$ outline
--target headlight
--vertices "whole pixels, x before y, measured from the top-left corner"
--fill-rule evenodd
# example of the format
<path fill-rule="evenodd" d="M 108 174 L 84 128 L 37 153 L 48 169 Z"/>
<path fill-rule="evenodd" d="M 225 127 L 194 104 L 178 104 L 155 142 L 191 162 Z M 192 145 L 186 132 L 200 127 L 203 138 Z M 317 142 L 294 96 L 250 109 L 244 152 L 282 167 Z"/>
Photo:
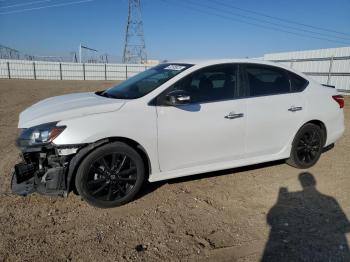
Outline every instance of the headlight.
<path fill-rule="evenodd" d="M 56 126 L 57 122 L 50 122 L 52 123 L 48 123 L 40 125 L 25 129 L 23 129 L 17 141 L 18 146 L 22 147 L 40 145 L 44 144 L 49 143 L 57 137 L 66 127 L 67 126 Z"/>

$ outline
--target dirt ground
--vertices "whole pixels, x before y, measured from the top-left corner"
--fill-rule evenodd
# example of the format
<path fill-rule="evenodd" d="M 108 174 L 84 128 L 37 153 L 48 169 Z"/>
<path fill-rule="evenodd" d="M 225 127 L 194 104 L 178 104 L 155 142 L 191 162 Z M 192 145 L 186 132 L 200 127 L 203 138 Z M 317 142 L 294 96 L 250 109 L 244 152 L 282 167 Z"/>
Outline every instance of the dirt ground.
<path fill-rule="evenodd" d="M 346 99 L 346 132 L 334 149 L 323 154 L 318 164 L 306 173 L 288 166 L 282 161 L 245 168 L 240 168 L 145 185 L 141 193 L 136 200 L 124 206 L 108 210 L 93 208 L 72 193 L 66 199 L 50 197 L 34 194 L 24 198 L 10 194 L 10 171 L 18 159 L 18 152 L 14 143 L 19 112 L 40 99 L 65 93 L 98 90 L 111 86 L 114 82 L 92 81 L 45 81 L 23 80 L 0 80 L 0 261 L 260 261 L 350 261 L 349 248 L 347 242 L 350 238 L 350 171 L 350 99 Z M 312 175 L 316 181 L 316 187 L 310 186 L 313 182 Z"/>

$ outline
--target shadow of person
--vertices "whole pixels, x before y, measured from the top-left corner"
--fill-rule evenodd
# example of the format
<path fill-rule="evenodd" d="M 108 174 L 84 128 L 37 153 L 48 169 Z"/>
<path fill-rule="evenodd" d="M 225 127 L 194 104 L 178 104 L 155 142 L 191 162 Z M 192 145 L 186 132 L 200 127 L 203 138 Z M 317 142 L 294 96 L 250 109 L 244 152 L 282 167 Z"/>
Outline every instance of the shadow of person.
<path fill-rule="evenodd" d="M 316 188 L 316 180 L 312 174 L 306 172 L 299 174 L 299 179 L 303 189 L 298 192 L 288 192 L 288 188 L 280 188 L 277 203 L 270 210 L 267 216 L 267 222 L 271 227 L 269 238 L 266 244 L 263 256 L 261 261 L 350 261 L 350 253 L 348 244 L 346 239 L 346 235 L 350 230 L 350 223 L 335 198 L 320 193 Z"/>

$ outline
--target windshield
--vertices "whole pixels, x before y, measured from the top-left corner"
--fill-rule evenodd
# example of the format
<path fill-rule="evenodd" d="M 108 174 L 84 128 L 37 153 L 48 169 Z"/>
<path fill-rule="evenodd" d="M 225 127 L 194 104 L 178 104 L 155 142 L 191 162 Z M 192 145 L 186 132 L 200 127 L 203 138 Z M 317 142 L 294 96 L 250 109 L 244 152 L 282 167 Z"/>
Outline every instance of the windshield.
<path fill-rule="evenodd" d="M 187 64 L 177 64 L 179 63 L 172 64 L 168 63 L 166 64 L 161 64 L 145 71 L 134 76 L 124 81 L 118 85 L 106 90 L 98 94 L 100 95 L 113 98 L 122 99 L 134 99 L 139 98 L 149 93 L 178 74 L 182 72 L 193 65 Z"/>

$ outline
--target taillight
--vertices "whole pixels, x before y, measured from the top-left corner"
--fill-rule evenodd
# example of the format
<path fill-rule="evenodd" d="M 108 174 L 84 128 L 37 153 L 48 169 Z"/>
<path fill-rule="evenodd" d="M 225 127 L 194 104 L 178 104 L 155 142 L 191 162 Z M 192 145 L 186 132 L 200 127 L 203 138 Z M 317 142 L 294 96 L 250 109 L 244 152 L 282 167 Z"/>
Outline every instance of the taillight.
<path fill-rule="evenodd" d="M 345 103 L 344 101 L 344 97 L 340 95 L 335 95 L 331 97 L 338 103 L 340 108 L 343 108 Z"/>

